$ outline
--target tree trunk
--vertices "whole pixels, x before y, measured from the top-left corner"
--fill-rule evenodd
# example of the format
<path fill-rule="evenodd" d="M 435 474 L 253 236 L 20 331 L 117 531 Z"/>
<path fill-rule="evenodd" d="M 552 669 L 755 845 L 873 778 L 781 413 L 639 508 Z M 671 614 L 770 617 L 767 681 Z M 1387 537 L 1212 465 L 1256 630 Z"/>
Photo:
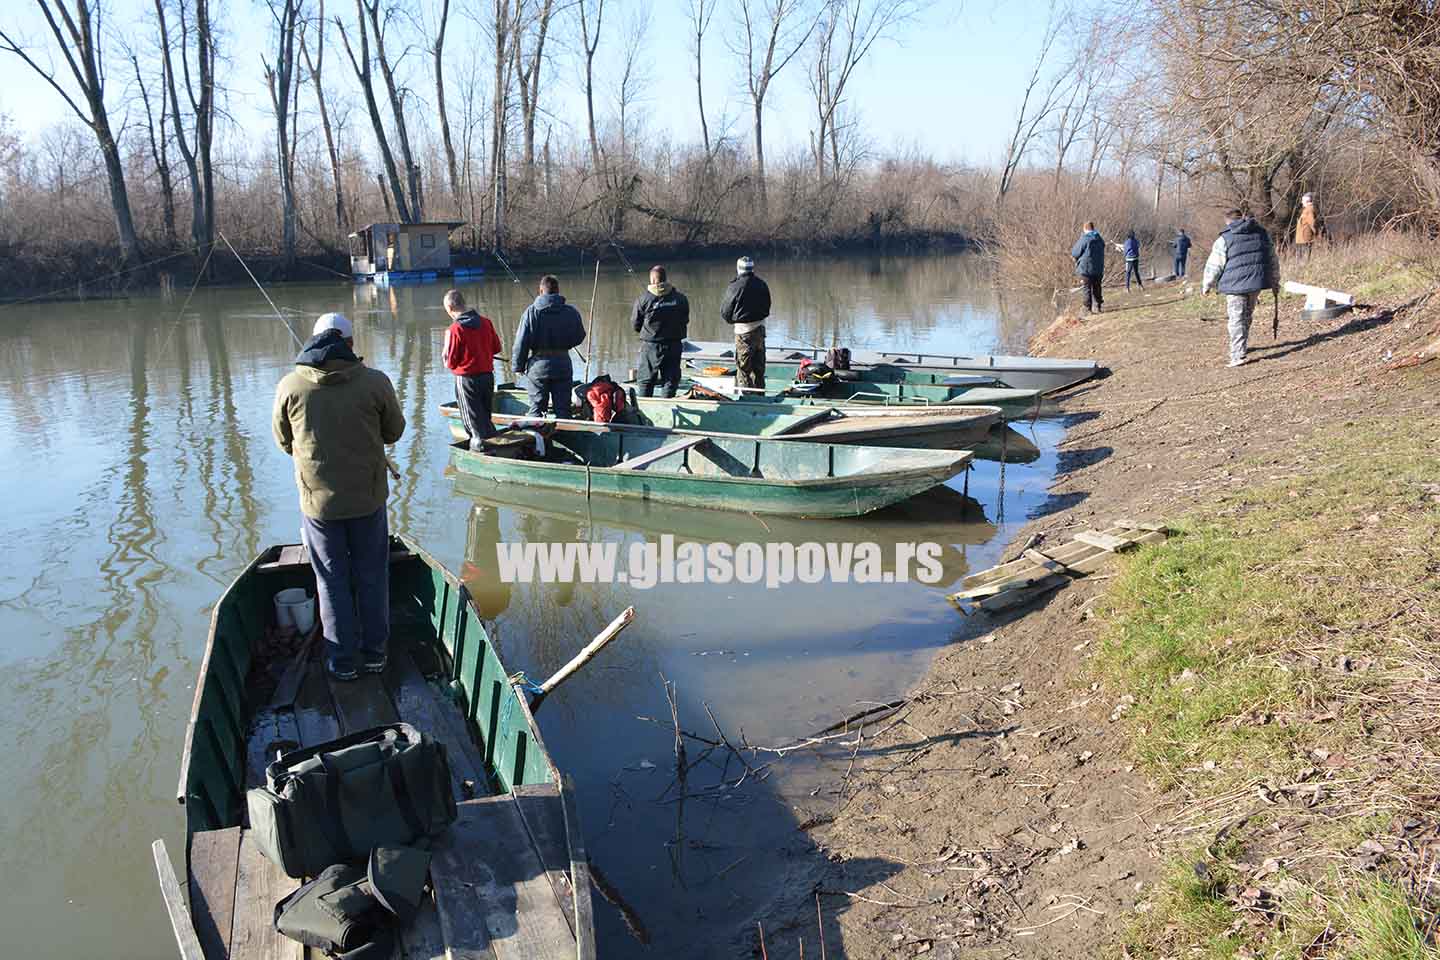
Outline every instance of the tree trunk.
<path fill-rule="evenodd" d="M 316 23 L 318 32 L 316 55 L 312 61 L 303 30 L 301 36 L 301 49 L 315 92 L 320 119 L 331 167 L 335 202 L 335 221 L 338 241 L 343 239 L 348 225 L 338 152 L 335 141 L 323 85 L 324 29 L 325 22 L 324 0 L 320 0 L 318 17 Z"/>
<path fill-rule="evenodd" d="M 286 269 L 293 267 L 296 257 L 297 214 L 294 185 L 293 143 L 290 122 L 293 115 L 294 71 L 296 63 L 295 38 L 300 16 L 299 0 L 271 0 L 271 7 L 278 29 L 275 64 L 266 66 L 266 79 L 275 118 L 277 142 L 277 172 L 280 186 L 282 213 L 282 262 Z M 279 3 L 278 14 L 274 8 Z"/>
<path fill-rule="evenodd" d="M 379 17 L 380 0 L 356 0 L 362 3 L 369 17 L 375 41 L 375 52 L 392 111 L 395 132 L 400 148 L 400 159 L 406 170 L 409 192 L 409 219 L 405 222 L 416 222 L 423 219 L 423 209 L 419 195 L 418 168 L 414 162 L 400 94 L 384 46 L 383 31 Z"/>
<path fill-rule="evenodd" d="M 756 164 L 757 192 L 759 207 L 763 214 L 768 208 L 763 141 L 763 95 L 754 100 L 754 140 L 756 156 Z"/>
<path fill-rule="evenodd" d="M 337 17 L 335 22 L 340 31 L 345 51 L 362 89 L 368 113 L 390 189 L 388 196 L 394 203 L 394 214 L 387 201 L 387 217 L 398 213 L 399 222 L 408 223 L 415 222 L 405 199 L 405 194 L 394 155 L 391 149 L 374 91 L 370 63 L 369 39 L 364 12 L 363 0 L 355 0 L 360 42 L 360 57 L 356 57 L 343 24 Z"/>
<path fill-rule="evenodd" d="M 166 123 L 169 111 L 165 98 L 165 83 L 163 63 L 161 80 L 159 126 L 158 135 L 150 96 L 136 56 L 132 54 L 131 59 L 139 92 L 146 116 L 147 132 L 152 157 L 160 181 L 162 205 L 162 220 L 167 249 L 173 250 L 177 245 L 172 172 L 168 160 L 168 137 L 166 131 Z"/>
<path fill-rule="evenodd" d="M 448 20 L 450 0 L 442 0 L 440 19 L 435 41 L 432 48 L 438 119 L 447 163 L 447 170 L 452 198 L 457 210 L 460 209 L 461 199 L 459 169 L 446 107 L 443 65 L 443 51 Z"/>
<path fill-rule="evenodd" d="M 587 16 L 587 0 L 577 0 L 581 17 L 582 39 L 585 55 L 585 94 L 587 110 L 587 122 L 592 168 L 598 173 L 604 169 L 596 130 L 594 104 L 593 62 L 598 45 L 603 19 L 604 0 L 597 0 L 594 33 L 590 32 Z"/>
<path fill-rule="evenodd" d="M 214 242 L 215 226 L 214 180 L 212 158 L 215 77 L 214 72 L 216 50 L 210 23 L 208 0 L 195 0 L 198 67 L 200 82 L 200 95 L 195 107 L 196 143 L 203 193 L 201 236 L 200 245 L 207 255 Z M 213 277 L 213 264 L 208 273 Z"/>

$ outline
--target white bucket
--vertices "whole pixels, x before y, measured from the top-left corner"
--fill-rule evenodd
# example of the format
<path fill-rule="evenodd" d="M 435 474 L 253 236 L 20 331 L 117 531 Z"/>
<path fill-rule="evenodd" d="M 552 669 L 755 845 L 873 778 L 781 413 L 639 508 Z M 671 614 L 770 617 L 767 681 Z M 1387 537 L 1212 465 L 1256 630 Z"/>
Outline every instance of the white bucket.
<path fill-rule="evenodd" d="M 298 633 L 303 636 L 308 634 L 313 630 L 315 622 L 315 612 L 314 601 L 304 588 L 289 588 L 276 593 L 274 600 L 277 626 L 282 633 Z"/>

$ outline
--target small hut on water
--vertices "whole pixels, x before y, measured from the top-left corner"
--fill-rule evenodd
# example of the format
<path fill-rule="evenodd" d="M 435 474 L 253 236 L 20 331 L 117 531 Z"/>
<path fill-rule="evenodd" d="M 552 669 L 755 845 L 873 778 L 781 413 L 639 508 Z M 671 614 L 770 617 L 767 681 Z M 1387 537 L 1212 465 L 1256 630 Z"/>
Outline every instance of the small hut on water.
<path fill-rule="evenodd" d="M 464 221 L 438 221 L 414 223 L 375 223 L 364 226 L 349 236 L 352 275 L 357 282 L 373 281 L 381 284 L 397 282 L 438 280 L 443 277 L 475 277 L 484 273 L 479 267 L 457 267 L 453 265 L 449 237 L 451 232 L 463 225 Z"/>

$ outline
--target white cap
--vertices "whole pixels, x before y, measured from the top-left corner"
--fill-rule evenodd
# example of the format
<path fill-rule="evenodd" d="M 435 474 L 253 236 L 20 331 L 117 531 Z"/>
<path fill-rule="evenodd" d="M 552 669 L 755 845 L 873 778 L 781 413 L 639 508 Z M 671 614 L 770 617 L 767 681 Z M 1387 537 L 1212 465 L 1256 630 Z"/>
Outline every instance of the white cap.
<path fill-rule="evenodd" d="M 331 329 L 338 331 L 343 337 L 348 339 L 353 337 L 353 327 L 350 320 L 342 314 L 335 312 L 330 312 L 320 316 L 315 323 L 312 332 L 312 336 L 317 336 Z"/>
<path fill-rule="evenodd" d="M 1312 201 L 1312 195 L 1309 193 L 1307 193 L 1302 196 L 1302 202 L 1307 202 L 1307 203 Z"/>
<path fill-rule="evenodd" d="M 736 261 L 736 266 L 737 272 L 742 274 L 747 273 L 752 273 L 754 270 L 754 260 L 749 256 L 743 256 Z"/>

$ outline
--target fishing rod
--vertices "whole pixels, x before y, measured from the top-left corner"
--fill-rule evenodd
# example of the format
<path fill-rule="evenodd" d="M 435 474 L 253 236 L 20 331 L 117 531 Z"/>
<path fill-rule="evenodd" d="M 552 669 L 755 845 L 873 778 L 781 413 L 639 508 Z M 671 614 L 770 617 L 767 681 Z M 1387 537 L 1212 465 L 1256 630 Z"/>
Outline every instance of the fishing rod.
<path fill-rule="evenodd" d="M 492 255 L 503 265 L 515 284 L 519 284 L 520 280 L 508 263 L 498 251 L 492 251 Z"/>
<path fill-rule="evenodd" d="M 285 327 L 297 345 L 303 349 L 304 344 L 297 335 L 289 322 L 244 260 L 222 231 L 217 231 L 217 235 L 222 239 L 275 313 L 276 317 Z M 401 471 L 388 450 L 384 455 L 385 464 L 392 478 L 398 482 L 401 478 Z"/>
<path fill-rule="evenodd" d="M 594 281 L 592 287 L 592 298 L 590 306 L 590 325 L 587 331 L 587 341 L 593 333 L 595 321 L 595 309 L 600 268 L 600 261 L 597 257 L 595 264 Z M 584 362 L 584 371 L 583 382 L 588 382 L 588 376 L 590 363 L 587 355 L 576 349 Z"/>
<path fill-rule="evenodd" d="M 607 242 L 613 247 L 625 265 L 628 273 L 634 273 L 635 271 L 633 266 L 626 256 L 623 250 L 617 242 L 613 239 Z"/>

